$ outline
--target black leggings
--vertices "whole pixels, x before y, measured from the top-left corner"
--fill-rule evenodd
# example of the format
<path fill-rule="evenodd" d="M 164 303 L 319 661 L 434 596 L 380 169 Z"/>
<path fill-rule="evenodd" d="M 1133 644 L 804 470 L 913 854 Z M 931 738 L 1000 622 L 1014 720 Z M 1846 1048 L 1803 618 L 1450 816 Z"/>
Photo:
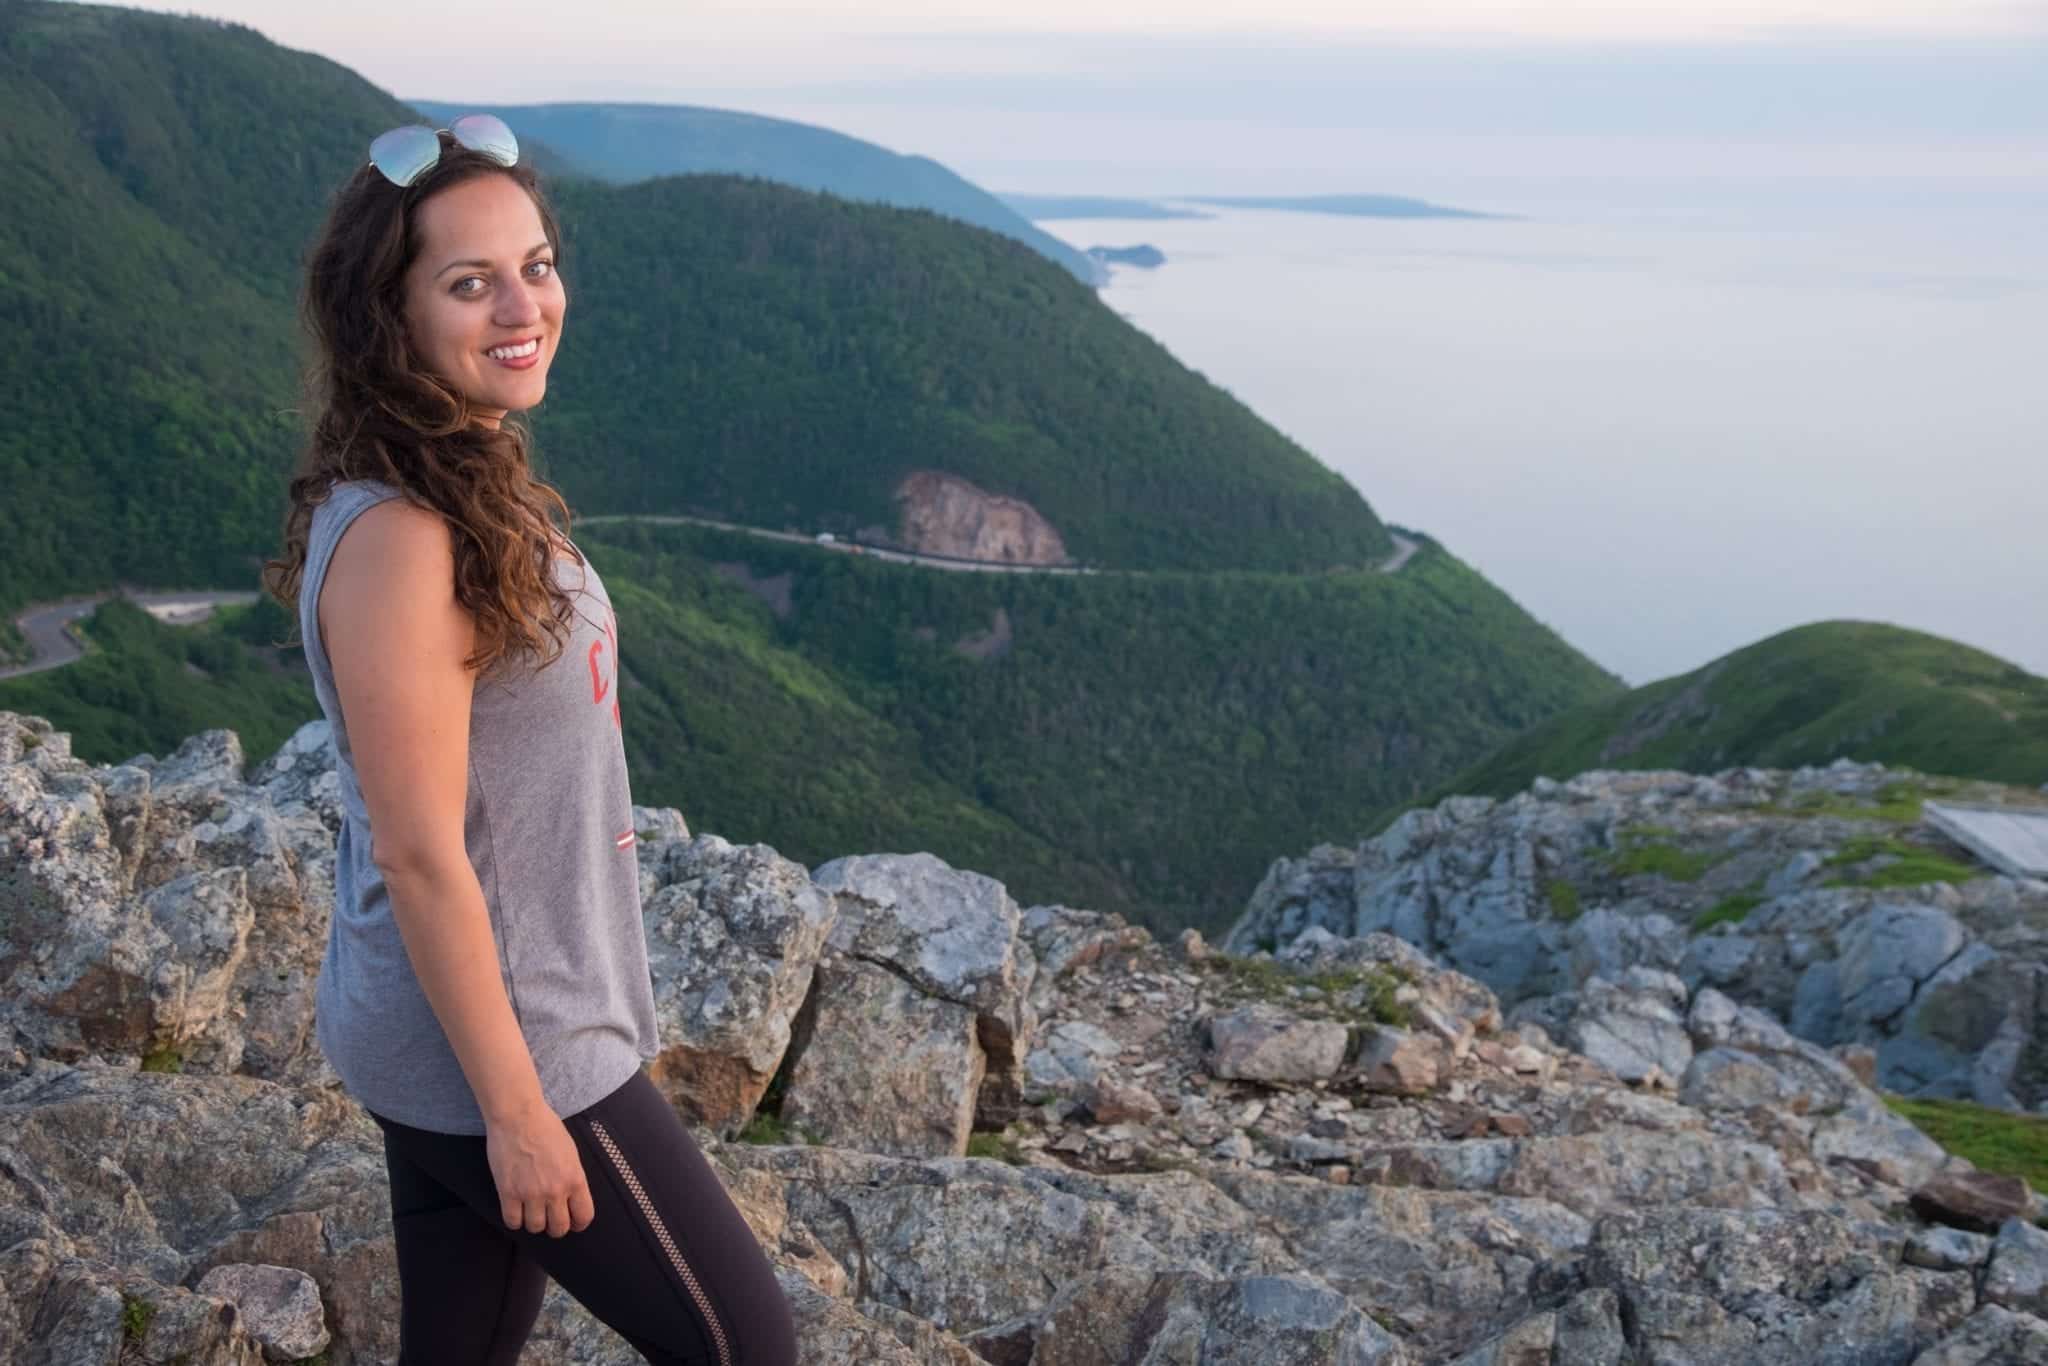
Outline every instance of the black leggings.
<path fill-rule="evenodd" d="M 686 1127 L 646 1074 L 640 1070 L 609 1095 L 563 1122 L 578 1146 L 595 1213 L 587 1228 L 558 1237 L 505 1227 L 483 1137 L 421 1130 L 371 1113 L 384 1134 L 401 1293 L 400 1366 L 515 1366 L 552 1278 L 655 1366 L 793 1366 L 797 1359 L 793 1312 L 768 1259 Z"/>

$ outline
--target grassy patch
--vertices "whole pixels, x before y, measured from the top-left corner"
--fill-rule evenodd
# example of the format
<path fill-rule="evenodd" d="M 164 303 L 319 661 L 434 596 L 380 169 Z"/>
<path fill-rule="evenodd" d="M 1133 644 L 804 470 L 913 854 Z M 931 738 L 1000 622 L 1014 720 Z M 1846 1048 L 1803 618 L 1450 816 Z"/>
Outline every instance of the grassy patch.
<path fill-rule="evenodd" d="M 1412 1011 L 1407 1003 L 1398 1000 L 1395 995 L 1404 979 L 1387 972 L 1372 974 L 1367 983 L 1367 991 L 1363 1005 L 1365 1011 L 1375 1022 L 1405 1027 L 1412 1023 Z"/>
<path fill-rule="evenodd" d="M 1880 820 L 1905 825 L 1918 823 L 1923 817 L 1923 802 L 1929 798 L 1947 796 L 1962 790 L 1964 784 L 1952 779 L 1933 777 L 1916 777 L 1893 780 L 1880 787 L 1871 803 L 1826 789 L 1811 789 L 1797 794 L 1784 803 L 1760 803 L 1751 809 L 1763 814 L 1800 817 L 1829 816 L 1860 820 Z"/>
<path fill-rule="evenodd" d="M 1025 1158 L 1021 1147 L 1015 1136 L 1006 1128 L 999 1132 L 983 1132 L 971 1133 L 968 1138 L 965 1155 L 1004 1161 L 1013 1165 L 1025 1165 Z"/>
<path fill-rule="evenodd" d="M 1985 874 L 1983 867 L 1959 862 L 1891 837 L 1861 837 L 1850 841 L 1823 863 L 1823 867 L 1848 867 L 1866 862 L 1881 855 L 1888 855 L 1897 860 L 1860 877 L 1847 876 L 1830 879 L 1824 886 L 1890 887 L 1919 885 L 1939 881 L 1954 883 L 1967 881 Z"/>
<path fill-rule="evenodd" d="M 2048 1195 L 2048 1117 L 2025 1115 L 1958 1100 L 1908 1098 L 1885 1094 L 1885 1103 L 1948 1150 L 1986 1171 L 2022 1176 L 2038 1191 Z"/>
<path fill-rule="evenodd" d="M 122 1296 L 122 1321 L 124 1337 L 131 1341 L 140 1341 L 146 1334 L 157 1311 L 156 1306 L 148 1301 L 124 1292 Z"/>
<path fill-rule="evenodd" d="M 738 1141 L 774 1145 L 802 1142 L 814 1146 L 822 1143 L 824 1139 L 802 1125 L 784 1120 L 781 1113 L 790 1068 L 795 1058 L 786 1053 L 756 1105 L 755 1112 L 735 1136 Z"/>
<path fill-rule="evenodd" d="M 1767 899 L 1760 891 L 1760 884 L 1752 884 L 1751 888 L 1724 897 L 1695 918 L 1692 927 L 1695 933 L 1703 933 L 1722 923 L 1740 923 L 1748 913 Z"/>
<path fill-rule="evenodd" d="M 1724 852 L 1695 852 L 1683 849 L 1670 842 L 1663 826 L 1624 827 L 1619 833 L 1623 847 L 1601 852 L 1609 871 L 1619 878 L 1651 873 L 1674 881 L 1695 882 L 1710 868 L 1727 856 Z"/>
<path fill-rule="evenodd" d="M 1271 959 L 1214 953 L 1197 961 L 1205 971 L 1228 976 L 1252 994 L 1269 999 L 1286 999 L 1288 987 L 1312 986 L 1341 1007 L 1356 996 L 1356 1013 L 1375 1022 L 1405 1026 L 1412 1020 L 1409 1006 L 1396 998 L 1400 988 L 1414 980 L 1408 969 L 1392 964 L 1360 968 L 1337 968 L 1311 973 L 1297 973 Z"/>
<path fill-rule="evenodd" d="M 781 1145 L 791 1141 L 779 1115 L 762 1110 L 757 1110 L 735 1136 L 738 1141 L 756 1144 Z"/>
<path fill-rule="evenodd" d="M 1578 918 L 1582 910 L 1580 898 L 1576 887 L 1566 879 L 1552 878 L 1547 880 L 1544 886 L 1545 896 L 1554 919 L 1568 923 Z"/>
<path fill-rule="evenodd" d="M 168 1045 L 153 1049 L 142 1057 L 140 1064 L 140 1070 L 148 1072 L 165 1073 L 180 1073 L 182 1068 L 182 1053 L 177 1049 Z"/>
<path fill-rule="evenodd" d="M 1944 795 L 1956 788 L 1956 784 L 1934 779 L 1901 779 L 1886 784 L 1879 789 L 1873 813 L 1876 818 L 1906 824 L 1918 823 L 1923 817 L 1922 805 L 1926 797 Z"/>

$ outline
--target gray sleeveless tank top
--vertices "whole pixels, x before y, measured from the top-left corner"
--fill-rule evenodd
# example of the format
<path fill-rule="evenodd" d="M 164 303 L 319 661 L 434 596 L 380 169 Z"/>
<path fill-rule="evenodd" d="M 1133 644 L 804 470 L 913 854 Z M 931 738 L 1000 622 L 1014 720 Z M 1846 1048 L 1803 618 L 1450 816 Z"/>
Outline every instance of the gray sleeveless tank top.
<path fill-rule="evenodd" d="M 508 656 L 474 681 L 463 838 L 485 898 L 504 985 L 550 1108 L 562 1117 L 586 1109 L 622 1084 L 659 1050 L 641 907 L 635 830 L 618 701 L 617 632 L 609 597 L 594 567 L 557 557 L 557 580 L 577 605 L 573 634 L 559 658 L 537 670 L 531 653 Z M 316 991 L 316 1039 L 347 1091 L 368 1109 L 406 1125 L 445 1133 L 484 1134 L 480 1106 L 405 951 L 381 872 L 371 858 L 371 829 L 317 616 L 318 596 L 335 547 L 359 513 L 402 492 L 377 480 L 338 481 L 313 513 L 297 612 L 317 698 L 331 726 L 345 821 L 338 835 L 333 915 Z"/>

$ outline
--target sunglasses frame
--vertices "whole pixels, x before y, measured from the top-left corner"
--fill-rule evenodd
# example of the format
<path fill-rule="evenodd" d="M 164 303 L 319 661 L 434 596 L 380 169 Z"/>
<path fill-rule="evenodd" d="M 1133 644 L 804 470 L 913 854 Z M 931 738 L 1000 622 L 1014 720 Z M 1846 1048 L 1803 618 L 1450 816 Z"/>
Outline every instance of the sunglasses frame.
<path fill-rule="evenodd" d="M 391 183 L 401 188 L 409 187 L 438 162 L 442 150 L 439 134 L 446 131 L 462 146 L 481 153 L 504 166 L 517 164 L 519 152 L 516 137 L 505 123 L 495 115 L 478 111 L 459 116 L 445 129 L 433 129 L 421 124 L 400 125 L 381 134 L 371 142 L 369 163 Z M 383 163 L 397 160 L 394 154 L 403 143 L 390 142 L 397 134 L 423 133 L 432 140 L 431 153 L 402 179 Z"/>

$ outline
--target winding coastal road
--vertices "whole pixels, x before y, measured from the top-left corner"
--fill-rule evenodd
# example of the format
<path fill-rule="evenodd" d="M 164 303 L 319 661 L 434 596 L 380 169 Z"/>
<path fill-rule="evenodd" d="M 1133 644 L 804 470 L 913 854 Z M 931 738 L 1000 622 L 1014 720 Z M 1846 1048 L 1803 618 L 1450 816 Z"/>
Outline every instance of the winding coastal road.
<path fill-rule="evenodd" d="M 574 518 L 577 524 L 641 521 L 659 524 L 694 524 L 742 532 L 766 538 L 806 544 L 822 549 L 861 554 L 893 562 L 921 564 L 932 568 L 988 572 L 1028 572 L 1061 574 L 1142 573 L 1147 571 L 1113 570 L 1107 571 L 1083 567 L 1016 564 L 887 549 L 840 540 L 819 543 L 814 535 L 741 525 L 703 517 L 681 515 L 629 514 L 603 514 Z M 1396 573 L 1419 548 L 1419 543 L 1398 533 L 1389 532 L 1396 543 L 1396 552 L 1378 567 L 1379 572 Z"/>
<path fill-rule="evenodd" d="M 73 662 L 83 654 L 70 624 L 92 612 L 100 603 L 114 596 L 126 597 L 170 625 L 189 625 L 208 618 L 216 605 L 252 603 L 260 595 L 256 592 L 199 590 L 156 592 L 109 591 L 32 605 L 14 620 L 28 641 L 31 661 L 22 665 L 0 668 L 0 680 L 51 669 Z"/>
<path fill-rule="evenodd" d="M 60 667 L 81 657 L 82 649 L 69 627 L 110 597 L 125 596 L 170 625 L 188 625 L 207 619 L 216 605 L 252 603 L 260 595 L 256 592 L 208 590 L 137 592 L 124 589 L 33 604 L 15 619 L 30 645 L 29 663 L 0 668 L 0 680 Z M 1071 574 L 1142 573 L 1138 571 L 1004 563 L 886 549 L 838 540 L 823 543 L 804 533 L 771 530 L 689 515 L 607 514 L 573 518 L 578 525 L 630 521 L 711 526 L 843 553 L 857 553 L 888 561 L 916 564 L 939 569 L 990 572 Z M 1398 572 L 1419 548 L 1419 542 L 1391 531 L 1397 551 L 1377 568 L 1382 573 Z"/>

